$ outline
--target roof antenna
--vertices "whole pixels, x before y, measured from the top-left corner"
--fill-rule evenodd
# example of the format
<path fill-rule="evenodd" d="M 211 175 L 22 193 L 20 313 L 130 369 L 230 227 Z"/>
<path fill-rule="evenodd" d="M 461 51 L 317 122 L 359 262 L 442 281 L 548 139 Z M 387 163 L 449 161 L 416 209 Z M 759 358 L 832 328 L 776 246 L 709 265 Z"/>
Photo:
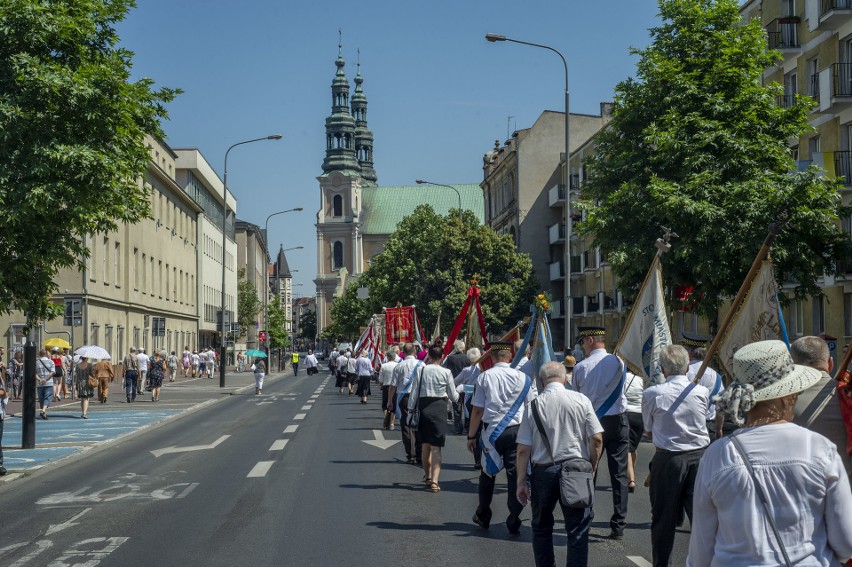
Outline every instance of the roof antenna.
<path fill-rule="evenodd" d="M 512 116 L 508 116 L 507 119 L 507 132 L 506 139 L 509 140 L 511 136 L 511 130 L 510 126 L 511 122 L 512 119 L 516 117 Z"/>
<path fill-rule="evenodd" d="M 339 46 L 338 44 L 339 50 L 339 56 L 342 56 L 342 28 L 339 28 Z"/>

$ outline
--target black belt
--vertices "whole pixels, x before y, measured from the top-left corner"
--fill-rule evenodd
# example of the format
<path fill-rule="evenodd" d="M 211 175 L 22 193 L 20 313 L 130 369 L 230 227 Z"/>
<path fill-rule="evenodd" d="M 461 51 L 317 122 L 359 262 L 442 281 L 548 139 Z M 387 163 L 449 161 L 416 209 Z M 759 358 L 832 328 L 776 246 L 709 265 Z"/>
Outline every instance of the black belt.
<path fill-rule="evenodd" d="M 557 464 L 552 462 L 550 463 L 536 463 L 532 464 L 533 468 L 544 468 L 553 466 Z"/>
<path fill-rule="evenodd" d="M 674 455 L 688 454 L 688 453 L 705 450 L 708 447 L 704 447 L 681 451 L 675 451 L 664 449 L 656 446 L 656 452 L 669 454 Z"/>

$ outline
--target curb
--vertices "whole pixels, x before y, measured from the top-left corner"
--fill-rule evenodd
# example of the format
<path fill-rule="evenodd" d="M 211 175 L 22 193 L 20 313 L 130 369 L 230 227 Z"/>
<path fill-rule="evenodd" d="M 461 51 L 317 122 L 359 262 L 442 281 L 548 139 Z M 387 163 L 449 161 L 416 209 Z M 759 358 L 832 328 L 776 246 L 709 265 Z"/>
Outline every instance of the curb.
<path fill-rule="evenodd" d="M 79 451 L 53 461 L 49 461 L 37 468 L 24 471 L 11 471 L 5 476 L 0 478 L 0 494 L 15 480 L 36 478 L 62 465 L 70 464 L 85 457 L 108 449 L 118 442 L 131 440 L 149 431 L 155 430 L 181 418 L 221 402 L 235 395 L 239 395 L 254 388 L 254 384 L 250 384 L 237 389 L 220 393 L 225 394 L 216 399 L 210 399 L 189 407 L 175 415 L 169 416 L 158 422 L 144 426 L 120 436 L 100 442 L 95 445 L 85 446 Z M 267 375 L 266 380 L 273 381 L 286 377 L 283 371 L 275 376 Z"/>

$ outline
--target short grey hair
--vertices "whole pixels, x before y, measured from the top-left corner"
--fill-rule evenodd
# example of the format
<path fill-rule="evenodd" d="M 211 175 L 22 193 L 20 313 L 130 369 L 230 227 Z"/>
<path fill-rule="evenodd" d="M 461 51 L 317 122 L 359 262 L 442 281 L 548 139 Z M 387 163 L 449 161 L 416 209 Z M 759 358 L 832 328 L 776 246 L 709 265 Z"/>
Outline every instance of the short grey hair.
<path fill-rule="evenodd" d="M 689 367 L 689 355 L 686 349 L 680 345 L 667 345 L 662 350 L 660 354 L 659 361 L 665 376 L 678 375 L 685 375 Z"/>
<path fill-rule="evenodd" d="M 697 347 L 691 350 L 693 360 L 701 360 L 703 361 L 706 357 L 707 351 L 707 347 Z"/>
<path fill-rule="evenodd" d="M 794 341 L 790 346 L 790 353 L 794 363 L 811 367 L 821 367 L 829 360 L 830 356 L 829 347 L 825 340 L 816 336 L 804 336 Z"/>
<path fill-rule="evenodd" d="M 475 347 L 473 347 L 467 350 L 467 356 L 471 363 L 475 363 L 477 361 L 481 358 L 481 350 Z"/>
<path fill-rule="evenodd" d="M 566 370 L 563 364 L 559 362 L 554 361 L 543 364 L 539 372 L 539 377 L 544 384 L 563 379 L 566 377 Z"/>
<path fill-rule="evenodd" d="M 453 344 L 455 353 L 456 352 L 461 353 L 465 352 L 464 350 L 465 346 L 465 342 L 461 340 L 455 340 Z"/>
<path fill-rule="evenodd" d="M 387 357 L 388 361 L 392 361 L 396 360 L 397 356 L 397 354 L 392 347 L 387 353 Z"/>

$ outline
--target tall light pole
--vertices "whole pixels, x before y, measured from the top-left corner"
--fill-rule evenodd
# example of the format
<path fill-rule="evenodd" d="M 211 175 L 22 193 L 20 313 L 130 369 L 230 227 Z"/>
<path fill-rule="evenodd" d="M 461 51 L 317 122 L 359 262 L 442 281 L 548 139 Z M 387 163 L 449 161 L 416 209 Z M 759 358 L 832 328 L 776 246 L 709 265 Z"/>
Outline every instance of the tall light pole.
<path fill-rule="evenodd" d="M 242 141 L 231 145 L 226 151 L 224 161 L 223 188 L 223 216 L 221 225 L 222 235 L 222 254 L 221 258 L 222 266 L 221 296 L 220 301 L 220 330 L 221 334 L 220 351 L 220 387 L 225 387 L 225 378 L 227 357 L 226 344 L 225 314 L 226 294 L 226 278 L 227 222 L 228 214 L 227 197 L 228 191 L 227 180 L 228 170 L 227 166 L 229 153 L 234 148 L 238 146 L 250 143 L 269 140 L 280 140 L 283 136 L 279 134 L 274 134 L 269 136 Z"/>
<path fill-rule="evenodd" d="M 268 313 L 269 278 L 269 270 L 267 265 L 265 272 L 264 306 L 264 323 L 266 334 L 267 355 L 268 354 L 269 336 Z M 295 208 L 279 211 L 271 214 L 266 218 L 264 232 L 265 237 L 268 242 L 268 224 L 270 219 L 275 216 L 291 212 L 298 212 L 303 210 L 302 206 Z M 303 245 L 282 250 L 285 251 L 303 249 Z"/>
<path fill-rule="evenodd" d="M 459 218 L 460 224 L 463 224 L 462 217 L 462 204 L 460 192 L 453 186 L 439 183 L 435 183 L 421 179 L 417 179 L 415 182 L 420 185 L 423 184 L 448 188 L 452 189 L 456 193 L 458 197 L 459 211 Z"/>
<path fill-rule="evenodd" d="M 565 292 L 564 296 L 566 319 L 566 347 L 572 346 L 573 316 L 573 301 L 571 293 L 571 240 L 573 232 L 573 222 L 570 189 L 570 158 L 569 111 L 570 107 L 568 67 L 566 59 L 560 51 L 550 46 L 510 38 L 503 35 L 488 33 L 484 38 L 490 42 L 508 42 L 531 46 L 548 50 L 559 56 L 564 66 L 565 84 L 564 102 L 565 156 L 566 205 L 565 210 L 566 240 L 565 255 L 566 269 Z"/>

